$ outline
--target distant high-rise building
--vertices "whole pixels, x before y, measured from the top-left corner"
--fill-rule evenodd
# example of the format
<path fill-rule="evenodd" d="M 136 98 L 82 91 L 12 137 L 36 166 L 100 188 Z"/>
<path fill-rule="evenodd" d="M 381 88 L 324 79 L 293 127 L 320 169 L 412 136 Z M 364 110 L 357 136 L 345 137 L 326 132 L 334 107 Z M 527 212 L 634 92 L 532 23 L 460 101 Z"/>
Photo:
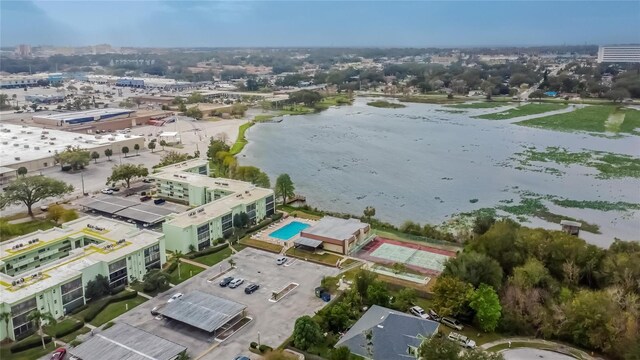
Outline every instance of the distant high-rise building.
<path fill-rule="evenodd" d="M 640 63 L 640 45 L 635 45 L 631 46 L 600 46 L 598 53 L 598 63 Z"/>
<path fill-rule="evenodd" d="M 27 44 L 21 44 L 17 46 L 15 50 L 16 55 L 20 56 L 21 57 L 27 57 L 31 56 L 31 46 Z"/>

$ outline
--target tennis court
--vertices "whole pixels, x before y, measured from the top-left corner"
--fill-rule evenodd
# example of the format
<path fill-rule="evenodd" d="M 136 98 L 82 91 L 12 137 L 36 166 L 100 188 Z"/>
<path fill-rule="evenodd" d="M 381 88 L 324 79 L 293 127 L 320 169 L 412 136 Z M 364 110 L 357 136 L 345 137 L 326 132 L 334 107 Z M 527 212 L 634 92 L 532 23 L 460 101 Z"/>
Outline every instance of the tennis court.
<path fill-rule="evenodd" d="M 380 237 L 376 237 L 360 249 L 355 256 L 370 261 L 387 265 L 392 265 L 395 263 L 401 263 L 411 269 L 425 274 L 438 275 L 443 271 L 445 262 L 451 257 L 455 256 L 454 252 L 427 246 L 393 240 Z"/>

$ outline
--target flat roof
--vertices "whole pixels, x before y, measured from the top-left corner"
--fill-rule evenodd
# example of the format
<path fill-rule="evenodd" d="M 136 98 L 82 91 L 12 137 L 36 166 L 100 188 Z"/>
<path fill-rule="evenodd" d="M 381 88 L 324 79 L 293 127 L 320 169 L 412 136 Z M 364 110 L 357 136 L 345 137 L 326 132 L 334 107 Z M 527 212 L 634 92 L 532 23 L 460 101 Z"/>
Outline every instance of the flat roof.
<path fill-rule="evenodd" d="M 174 301 L 167 304 L 161 311 L 161 315 L 187 324 L 208 332 L 213 332 L 215 331 L 241 313 L 247 306 L 230 300 L 197 291 L 193 291 Z"/>
<path fill-rule="evenodd" d="M 123 210 L 129 207 L 134 206 L 139 204 L 139 202 L 119 197 L 110 196 L 106 195 L 106 196 L 95 198 L 90 198 L 79 202 L 80 205 L 95 210 L 111 214 L 114 214 L 119 211 Z"/>
<path fill-rule="evenodd" d="M 186 350 L 186 347 L 127 324 L 125 323 L 117 323 L 108 329 L 88 337 L 80 345 L 68 349 L 69 353 L 83 360 L 171 360 L 181 353 Z"/>
<path fill-rule="evenodd" d="M 322 244 L 322 241 L 308 238 L 304 237 L 300 237 L 295 240 L 294 239 L 294 244 L 306 246 L 316 248 Z"/>
<path fill-rule="evenodd" d="M 96 109 L 81 111 L 60 113 L 47 115 L 34 115 L 34 118 L 54 120 L 63 121 L 71 120 L 79 118 L 94 117 L 99 117 L 107 115 L 114 115 L 124 113 L 134 113 L 136 110 L 117 108 L 106 108 L 104 109 Z"/>
<path fill-rule="evenodd" d="M 138 204 L 116 212 L 116 215 L 121 216 L 138 221 L 150 224 L 154 224 L 164 220 L 166 216 L 174 213 L 174 211 L 155 205 Z"/>
<path fill-rule="evenodd" d="M 45 231 L 39 230 L 29 234 L 0 243 L 0 262 L 14 258 L 41 248 L 46 248 L 49 244 L 56 243 L 69 239 L 78 239 L 86 237 L 102 241 L 102 244 L 93 244 L 78 248 L 70 251 L 69 256 L 44 264 L 39 268 L 28 270 L 12 276 L 0 272 L 0 299 L 4 302 L 11 304 L 52 287 L 81 276 L 83 269 L 99 262 L 109 263 L 122 258 L 135 251 L 157 244 L 164 234 L 145 229 L 141 230 L 134 225 L 101 216 L 86 216 Z M 24 277 L 24 283 L 14 286 L 11 282 Z M 22 244 L 22 248 L 14 249 L 16 244 Z M 106 250 L 103 245 L 113 245 Z M 40 272 L 42 276 L 31 276 Z M 119 244 L 117 242 L 123 239 L 127 240 Z"/>
<path fill-rule="evenodd" d="M 2 123 L 0 126 L 0 156 L 3 166 L 7 166 L 40 159 L 53 157 L 56 152 L 62 152 L 69 146 L 79 146 L 88 150 L 107 145 L 115 145 L 122 141 L 140 138 L 140 136 L 126 134 L 114 133 L 106 135 L 95 135 L 81 134 L 57 130 L 40 128 L 31 126 Z"/>
<path fill-rule="evenodd" d="M 325 216 L 314 225 L 301 231 L 301 237 L 305 234 L 311 234 L 344 241 L 350 238 L 361 229 L 368 227 L 369 225 L 364 223 L 357 219 L 349 218 L 351 219 L 343 219 L 329 216 Z"/>

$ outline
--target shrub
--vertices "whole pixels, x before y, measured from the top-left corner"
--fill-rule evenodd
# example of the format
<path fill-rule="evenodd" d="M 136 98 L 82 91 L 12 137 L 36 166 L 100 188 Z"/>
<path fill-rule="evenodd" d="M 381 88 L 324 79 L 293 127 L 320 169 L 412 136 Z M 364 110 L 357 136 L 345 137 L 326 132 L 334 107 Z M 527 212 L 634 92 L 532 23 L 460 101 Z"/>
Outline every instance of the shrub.
<path fill-rule="evenodd" d="M 10 349 L 11 353 L 15 353 L 34 348 L 42 346 L 42 341 L 40 336 L 33 336 L 27 338 L 12 345 Z M 51 342 L 51 336 L 45 336 L 44 338 L 45 344 Z"/>
<path fill-rule="evenodd" d="M 76 314 L 82 311 L 87 309 L 88 307 L 88 305 L 86 304 L 83 305 L 78 307 L 72 310 L 69 314 Z"/>
<path fill-rule="evenodd" d="M 123 292 L 110 298 L 109 303 L 117 302 L 137 297 L 138 294 L 137 291 L 132 291 L 128 292 Z"/>
<path fill-rule="evenodd" d="M 77 339 L 75 339 L 68 343 L 71 347 L 75 347 L 81 344 L 83 342 Z"/>
<path fill-rule="evenodd" d="M 121 285 L 121 286 L 116 287 L 112 289 L 111 289 L 110 293 L 111 295 L 115 295 L 125 290 L 125 285 Z"/>
<path fill-rule="evenodd" d="M 258 348 L 258 350 L 262 353 L 263 353 L 274 350 L 269 346 L 264 344 L 261 344 Z"/>
<path fill-rule="evenodd" d="M 89 322 L 93 320 L 105 307 L 111 303 L 113 303 L 125 300 L 134 298 L 138 295 L 137 291 L 133 291 L 129 292 L 122 292 L 118 294 L 99 301 L 93 304 L 89 309 L 85 315 L 84 320 L 85 322 Z"/>
<path fill-rule="evenodd" d="M 272 219 L 268 218 L 266 218 L 266 219 L 255 225 L 247 229 L 247 233 L 252 233 L 257 231 L 272 223 L 273 221 Z"/>
<path fill-rule="evenodd" d="M 172 262 L 168 268 L 166 270 L 167 273 L 171 273 L 175 271 L 176 270 L 178 265 L 177 262 Z"/>
<path fill-rule="evenodd" d="M 251 342 L 250 344 L 250 348 L 255 349 L 259 346 L 258 345 L 256 342 Z"/>
<path fill-rule="evenodd" d="M 103 326 L 102 330 L 105 330 L 111 327 L 116 324 L 112 321 L 111 321 L 107 323 Z"/>
<path fill-rule="evenodd" d="M 60 338 L 64 336 L 72 333 L 80 329 L 84 326 L 84 322 L 80 321 L 78 322 L 72 323 L 68 325 L 63 325 L 62 327 L 60 324 L 56 330 L 55 336 L 56 338 Z"/>
<path fill-rule="evenodd" d="M 201 251 L 195 252 L 188 255 L 187 254 L 187 258 L 192 259 L 206 255 L 207 255 L 218 252 L 228 247 L 228 243 L 227 245 L 226 243 L 219 246 L 210 247 L 205 249 Z"/>

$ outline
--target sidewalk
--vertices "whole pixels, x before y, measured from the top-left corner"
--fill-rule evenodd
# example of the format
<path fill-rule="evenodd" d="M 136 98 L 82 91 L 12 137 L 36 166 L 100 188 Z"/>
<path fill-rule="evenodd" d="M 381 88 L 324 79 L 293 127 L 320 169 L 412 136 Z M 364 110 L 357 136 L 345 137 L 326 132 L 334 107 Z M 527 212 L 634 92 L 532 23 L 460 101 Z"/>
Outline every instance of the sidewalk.
<path fill-rule="evenodd" d="M 486 350 L 499 345 L 513 343 L 520 343 L 543 344 L 548 346 L 549 350 L 556 351 L 560 353 L 569 353 L 573 355 L 579 355 L 581 359 L 592 360 L 598 359 L 577 348 L 554 342 L 542 339 L 533 338 L 517 337 L 510 338 L 506 338 L 486 343 L 479 347 Z"/>

